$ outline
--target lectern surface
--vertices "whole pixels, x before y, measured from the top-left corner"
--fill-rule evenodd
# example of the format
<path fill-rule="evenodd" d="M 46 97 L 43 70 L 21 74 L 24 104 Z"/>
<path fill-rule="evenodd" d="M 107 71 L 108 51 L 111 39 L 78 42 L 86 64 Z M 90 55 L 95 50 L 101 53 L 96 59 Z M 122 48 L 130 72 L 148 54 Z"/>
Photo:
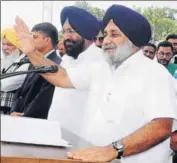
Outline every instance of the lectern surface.
<path fill-rule="evenodd" d="M 17 143 L 13 143 L 1 142 L 1 156 L 16 157 L 38 158 L 53 159 L 66 159 L 66 152 L 86 147 L 91 147 L 92 145 L 92 144 L 82 139 L 76 135 L 70 132 L 65 129 L 61 128 L 62 133 L 62 137 L 66 140 L 72 143 L 72 147 L 55 147 L 49 146 L 35 145 L 23 144 Z"/>

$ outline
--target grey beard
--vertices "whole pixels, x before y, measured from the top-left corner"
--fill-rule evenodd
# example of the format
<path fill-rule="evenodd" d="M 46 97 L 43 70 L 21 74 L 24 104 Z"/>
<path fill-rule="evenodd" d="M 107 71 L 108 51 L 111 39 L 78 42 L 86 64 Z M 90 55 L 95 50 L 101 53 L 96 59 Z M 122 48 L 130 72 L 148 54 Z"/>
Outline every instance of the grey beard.
<path fill-rule="evenodd" d="M 12 64 L 13 64 L 14 61 L 18 58 L 20 54 L 20 50 L 19 49 L 15 49 L 11 54 L 7 55 L 3 54 L 5 53 L 2 54 L 4 58 L 2 60 L 2 66 L 1 64 L 2 68 L 6 69 Z"/>
<path fill-rule="evenodd" d="M 103 54 L 105 57 L 105 58 L 112 68 L 116 69 L 117 67 L 121 65 L 121 63 L 131 56 L 131 55 L 133 52 L 133 43 L 132 45 L 131 41 L 128 40 L 127 42 L 120 46 L 116 46 L 115 48 L 116 48 L 115 54 L 111 55 L 106 53 L 105 51 L 104 53 L 104 49 L 106 48 L 104 45 L 103 50 Z"/>

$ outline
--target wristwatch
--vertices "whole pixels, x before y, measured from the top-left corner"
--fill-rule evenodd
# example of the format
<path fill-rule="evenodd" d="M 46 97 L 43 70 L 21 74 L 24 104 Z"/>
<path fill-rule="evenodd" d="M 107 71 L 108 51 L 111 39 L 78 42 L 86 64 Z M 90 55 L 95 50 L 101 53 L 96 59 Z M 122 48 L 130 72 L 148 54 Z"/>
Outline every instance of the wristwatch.
<path fill-rule="evenodd" d="M 124 144 L 121 140 L 117 140 L 119 141 L 112 142 L 112 145 L 114 149 L 118 152 L 117 159 L 121 159 L 122 156 L 124 151 Z"/>

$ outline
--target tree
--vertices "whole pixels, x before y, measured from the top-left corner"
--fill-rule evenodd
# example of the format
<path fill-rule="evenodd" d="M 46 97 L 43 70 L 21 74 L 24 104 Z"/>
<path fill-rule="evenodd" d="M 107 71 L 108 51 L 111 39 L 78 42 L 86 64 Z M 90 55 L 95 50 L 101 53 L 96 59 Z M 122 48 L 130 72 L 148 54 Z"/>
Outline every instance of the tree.
<path fill-rule="evenodd" d="M 90 6 L 88 2 L 84 1 L 76 1 L 74 5 L 77 7 L 82 8 L 86 10 L 95 16 L 98 20 L 102 20 L 104 16 L 105 12 L 106 11 L 97 7 L 94 7 Z"/>
<path fill-rule="evenodd" d="M 176 9 L 172 9 L 167 7 L 159 8 L 161 7 L 152 7 L 154 6 L 148 7 L 143 9 L 139 7 L 133 6 L 134 9 L 138 12 L 142 14 L 147 18 L 151 25 L 153 34 L 153 39 L 156 41 L 165 39 L 168 34 L 173 33 L 177 33 L 177 22 L 176 17 L 177 11 Z"/>

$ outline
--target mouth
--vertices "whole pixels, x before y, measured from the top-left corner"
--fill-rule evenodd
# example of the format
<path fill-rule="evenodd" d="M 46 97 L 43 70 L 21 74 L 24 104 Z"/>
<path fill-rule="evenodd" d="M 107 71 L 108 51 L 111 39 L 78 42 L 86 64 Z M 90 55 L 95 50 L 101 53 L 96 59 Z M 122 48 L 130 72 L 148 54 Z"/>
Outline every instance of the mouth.
<path fill-rule="evenodd" d="M 104 52 L 108 53 L 109 54 L 114 54 L 116 50 L 115 48 L 104 48 Z"/>

